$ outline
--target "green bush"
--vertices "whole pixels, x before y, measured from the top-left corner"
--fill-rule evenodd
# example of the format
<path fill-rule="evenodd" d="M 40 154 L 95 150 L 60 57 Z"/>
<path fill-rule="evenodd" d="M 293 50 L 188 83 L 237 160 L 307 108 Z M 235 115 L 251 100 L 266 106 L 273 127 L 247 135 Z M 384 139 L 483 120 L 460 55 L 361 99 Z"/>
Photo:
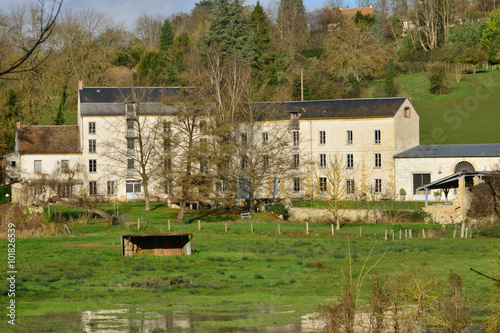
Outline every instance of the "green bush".
<path fill-rule="evenodd" d="M 500 237 L 500 224 L 493 224 L 488 226 L 487 226 L 480 229 L 479 234 L 480 236 L 485 237 L 492 237 L 497 238 L 495 237 Z"/>
<path fill-rule="evenodd" d="M 270 206 L 270 211 L 276 214 L 277 215 L 282 215 L 284 220 L 287 220 L 289 216 L 289 212 L 286 206 L 284 205 L 280 203 L 281 204 L 277 204 Z"/>
<path fill-rule="evenodd" d="M 431 71 L 431 74 L 429 78 L 430 82 L 430 92 L 431 94 L 440 95 L 449 92 L 449 89 L 445 82 L 446 74 L 446 72 L 444 66 L 434 66 Z"/>
<path fill-rule="evenodd" d="M 0 205 L 3 204 L 11 202 L 11 196 L 12 198 L 11 191 L 11 186 L 0 186 Z"/>

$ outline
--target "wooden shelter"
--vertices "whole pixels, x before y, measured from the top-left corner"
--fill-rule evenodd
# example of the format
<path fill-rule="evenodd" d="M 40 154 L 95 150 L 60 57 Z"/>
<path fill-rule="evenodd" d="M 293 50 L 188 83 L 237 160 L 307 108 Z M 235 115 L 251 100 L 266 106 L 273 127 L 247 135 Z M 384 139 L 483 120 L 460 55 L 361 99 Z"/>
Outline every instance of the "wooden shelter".
<path fill-rule="evenodd" d="M 149 254 L 158 256 L 181 255 L 179 254 L 192 255 L 191 240 L 195 234 L 191 233 L 167 233 L 165 234 L 153 234 L 131 235 L 121 235 L 121 246 L 122 256 L 132 255 L 141 253 L 144 254 Z"/>

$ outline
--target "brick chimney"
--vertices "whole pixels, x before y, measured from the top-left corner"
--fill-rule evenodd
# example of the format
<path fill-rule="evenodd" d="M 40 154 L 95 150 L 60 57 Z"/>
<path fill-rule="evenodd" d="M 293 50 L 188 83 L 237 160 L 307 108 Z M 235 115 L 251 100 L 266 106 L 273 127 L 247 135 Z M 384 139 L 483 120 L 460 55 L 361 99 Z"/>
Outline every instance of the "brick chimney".
<path fill-rule="evenodd" d="M 78 83 L 79 90 L 81 90 L 83 87 L 83 80 L 79 80 Z"/>
<path fill-rule="evenodd" d="M 16 127 L 18 131 L 21 127 L 21 123 L 20 122 L 16 122 Z"/>

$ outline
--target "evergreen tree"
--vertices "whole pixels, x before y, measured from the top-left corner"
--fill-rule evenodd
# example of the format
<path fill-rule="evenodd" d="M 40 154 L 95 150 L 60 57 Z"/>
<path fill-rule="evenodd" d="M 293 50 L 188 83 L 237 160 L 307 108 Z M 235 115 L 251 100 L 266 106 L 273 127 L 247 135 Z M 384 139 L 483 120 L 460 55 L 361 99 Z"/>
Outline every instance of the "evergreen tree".
<path fill-rule="evenodd" d="M 256 5 L 250 16 L 249 22 L 248 23 L 250 28 L 254 35 L 254 42 L 256 46 L 257 57 L 260 58 L 271 48 L 270 27 L 270 21 L 264 11 L 258 0 Z"/>
<path fill-rule="evenodd" d="M 393 93 L 394 87 L 394 68 L 393 59 L 390 59 L 387 66 L 385 79 L 384 92 L 384 96 L 387 97 L 391 97 Z"/>
<path fill-rule="evenodd" d="M 58 107 L 58 110 L 55 121 L 55 125 L 63 125 L 65 121 L 64 114 L 64 110 L 67 98 L 67 85 L 64 85 L 63 89 L 60 103 Z"/>
<path fill-rule="evenodd" d="M 173 43 L 174 39 L 172 27 L 169 21 L 165 20 L 163 25 L 162 28 L 160 36 L 160 46 L 159 44 L 160 51 L 166 51 Z"/>
<path fill-rule="evenodd" d="M 242 0 L 216 0 L 214 6 L 214 17 L 207 36 L 205 39 L 205 45 L 209 47 L 219 47 L 224 59 L 236 53 L 241 58 L 251 62 L 255 57 L 255 45 L 250 37 L 248 33 L 248 29 L 246 20 L 243 14 Z"/>

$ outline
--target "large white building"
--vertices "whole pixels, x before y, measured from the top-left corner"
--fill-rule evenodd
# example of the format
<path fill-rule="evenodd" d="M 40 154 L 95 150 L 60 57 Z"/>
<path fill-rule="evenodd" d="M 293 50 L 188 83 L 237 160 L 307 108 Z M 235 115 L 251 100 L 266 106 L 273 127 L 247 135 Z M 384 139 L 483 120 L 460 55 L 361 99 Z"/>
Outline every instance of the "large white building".
<path fill-rule="evenodd" d="M 422 195 L 415 189 L 445 176 L 463 170 L 492 170 L 500 161 L 500 144 L 481 145 L 419 146 L 419 115 L 407 98 L 376 98 L 315 101 L 254 103 L 253 107 L 269 109 L 258 130 L 259 144 L 270 142 L 278 135 L 288 140 L 288 145 L 280 151 L 292 166 L 285 172 L 269 175 L 256 191 L 256 197 L 315 198 L 330 187 L 344 188 L 345 196 L 354 199 L 365 199 L 368 192 L 379 198 L 398 198 L 401 187 L 408 193 L 407 200 L 423 200 Z M 142 180 L 138 172 L 140 160 L 136 153 L 138 142 L 138 131 L 151 132 L 161 127 L 161 135 L 149 141 L 152 162 L 147 165 L 153 171 L 165 164 L 164 154 L 167 143 L 164 134 L 170 131 L 166 124 L 175 121 L 176 108 L 163 102 L 165 98 L 176 96 L 180 88 L 104 88 L 80 87 L 78 99 L 78 126 L 17 126 L 16 151 L 6 156 L 6 181 L 28 184 L 43 178 L 50 178 L 58 182 L 56 195 L 62 197 L 77 193 L 100 196 L 105 199 L 130 200 L 143 198 Z M 166 199 L 176 192 L 152 177 L 148 186 L 153 196 Z M 331 181 L 330 174 L 340 171 L 346 175 L 341 181 Z M 244 181 L 232 196 L 246 197 Z M 332 170 L 334 161 L 340 161 L 340 170 Z M 241 156 L 233 156 L 236 162 Z M 37 189 L 35 195 L 41 196 Z M 242 138 L 248 138 L 244 132 Z"/>

